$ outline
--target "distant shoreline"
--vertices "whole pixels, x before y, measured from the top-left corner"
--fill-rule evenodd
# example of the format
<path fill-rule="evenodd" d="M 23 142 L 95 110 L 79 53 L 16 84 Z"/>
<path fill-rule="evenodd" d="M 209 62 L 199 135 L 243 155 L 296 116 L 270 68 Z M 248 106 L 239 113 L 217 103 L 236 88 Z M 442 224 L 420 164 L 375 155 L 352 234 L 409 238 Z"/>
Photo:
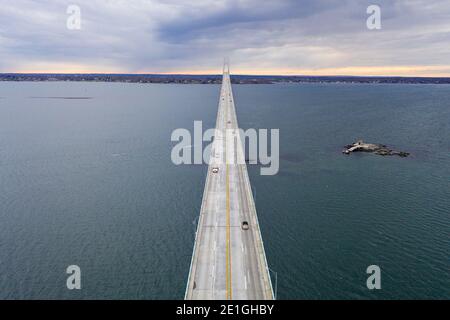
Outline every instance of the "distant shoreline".
<path fill-rule="evenodd" d="M 222 79 L 221 75 L 177 75 L 155 74 L 32 74 L 10 73 L 2 73 L 0 76 L 0 81 L 9 81 L 22 82 L 26 81 L 39 82 L 65 81 L 84 82 L 108 82 L 131 83 L 160 83 L 189 84 L 220 84 Z M 345 83 L 378 84 L 450 84 L 450 77 L 403 77 L 395 76 L 391 77 L 381 76 L 277 76 L 269 75 L 265 76 L 253 75 L 232 75 L 232 83 L 237 84 L 264 84 L 287 83 Z"/>

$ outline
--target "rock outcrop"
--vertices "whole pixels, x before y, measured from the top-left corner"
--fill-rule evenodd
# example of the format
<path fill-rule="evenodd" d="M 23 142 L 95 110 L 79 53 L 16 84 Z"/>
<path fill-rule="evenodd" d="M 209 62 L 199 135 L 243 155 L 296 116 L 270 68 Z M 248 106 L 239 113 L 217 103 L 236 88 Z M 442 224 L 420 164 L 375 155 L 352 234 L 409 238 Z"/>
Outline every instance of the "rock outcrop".
<path fill-rule="evenodd" d="M 385 156 L 389 156 L 396 155 L 401 157 L 405 157 L 409 156 L 409 152 L 397 151 L 388 148 L 386 145 L 378 144 L 366 143 L 361 140 L 359 140 L 351 145 L 347 145 L 343 151 L 343 153 L 348 155 L 349 154 L 353 152 L 370 152 L 378 155 Z"/>

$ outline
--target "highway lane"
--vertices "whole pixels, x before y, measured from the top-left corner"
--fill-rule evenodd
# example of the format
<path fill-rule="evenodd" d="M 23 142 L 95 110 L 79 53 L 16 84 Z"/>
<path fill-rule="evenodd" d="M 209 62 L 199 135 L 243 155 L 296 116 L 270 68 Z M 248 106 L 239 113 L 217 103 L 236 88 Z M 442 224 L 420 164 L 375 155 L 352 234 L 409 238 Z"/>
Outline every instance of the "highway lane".
<path fill-rule="evenodd" d="M 244 158 L 238 127 L 229 73 L 228 69 L 224 71 L 216 123 L 216 132 L 211 151 L 211 159 L 206 180 L 201 209 L 185 298 L 194 299 L 273 299 L 273 293 L 253 198 L 245 162 L 240 164 L 235 162 L 238 155 Z M 249 230 L 243 230 L 242 221 L 247 221 L 249 225 Z M 230 137 L 236 139 L 236 145 L 227 138 L 227 131 Z M 224 161 L 230 157 L 235 161 Z M 219 172 L 214 172 L 216 167 Z"/>

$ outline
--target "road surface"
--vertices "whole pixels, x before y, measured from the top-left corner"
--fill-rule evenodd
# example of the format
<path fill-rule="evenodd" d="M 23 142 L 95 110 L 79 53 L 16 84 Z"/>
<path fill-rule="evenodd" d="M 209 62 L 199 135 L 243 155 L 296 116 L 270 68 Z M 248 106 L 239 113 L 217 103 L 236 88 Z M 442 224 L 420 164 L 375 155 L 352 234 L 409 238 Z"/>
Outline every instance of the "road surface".
<path fill-rule="evenodd" d="M 237 156 L 243 157 L 243 151 L 238 128 L 237 120 L 228 67 L 224 67 L 224 71 L 217 117 L 215 138 L 211 148 L 211 158 L 208 170 L 203 197 L 186 292 L 185 299 L 219 300 L 259 300 L 274 299 L 273 291 L 261 236 L 253 197 L 245 161 L 237 162 Z M 242 226 L 244 221 L 248 222 L 249 229 L 245 231 Z M 233 144 L 231 138 L 235 138 Z"/>

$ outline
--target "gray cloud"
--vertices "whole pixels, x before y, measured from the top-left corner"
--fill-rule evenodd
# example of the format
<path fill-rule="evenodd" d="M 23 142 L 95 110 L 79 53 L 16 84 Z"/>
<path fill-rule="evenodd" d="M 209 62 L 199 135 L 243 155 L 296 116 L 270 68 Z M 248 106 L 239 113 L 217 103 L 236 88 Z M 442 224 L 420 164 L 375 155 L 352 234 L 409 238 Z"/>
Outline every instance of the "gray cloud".
<path fill-rule="evenodd" d="M 291 0 L 281 1 L 231 0 L 227 1 L 207 0 L 188 1 L 114 0 L 79 0 L 71 1 L 49 0 L 45 1 L 19 0 L 13 1 L 1 0 L 0 11 L 0 72 L 49 70 L 62 72 L 73 70 L 104 72 L 179 72 L 219 70 L 224 56 L 230 56 L 234 69 L 244 72 L 283 72 L 287 70 L 312 70 L 380 66 L 450 66 L 450 3 L 446 0 L 379 0 L 375 2 L 382 8 L 382 30 L 371 31 L 366 28 L 366 8 L 373 1 L 359 0 Z M 69 4 L 80 5 L 82 16 L 82 30 L 74 31 L 66 29 L 66 9 Z"/>

